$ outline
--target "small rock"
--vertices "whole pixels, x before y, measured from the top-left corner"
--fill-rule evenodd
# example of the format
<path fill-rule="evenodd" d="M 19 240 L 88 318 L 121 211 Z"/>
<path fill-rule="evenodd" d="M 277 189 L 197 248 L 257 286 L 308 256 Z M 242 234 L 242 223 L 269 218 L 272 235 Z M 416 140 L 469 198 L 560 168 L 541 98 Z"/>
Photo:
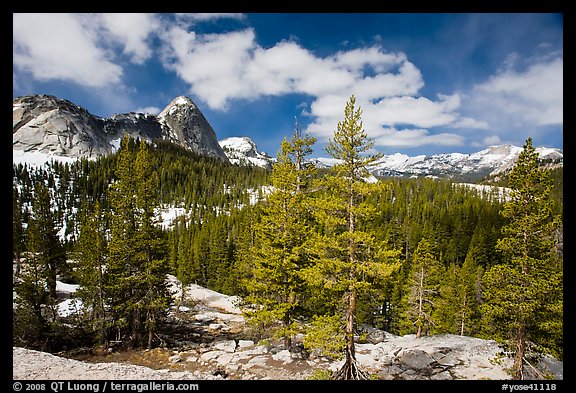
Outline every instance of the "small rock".
<path fill-rule="evenodd" d="M 287 350 L 281 350 L 272 355 L 273 360 L 282 361 L 284 364 L 291 363 L 293 360 L 289 351 Z"/>
<path fill-rule="evenodd" d="M 194 316 L 195 320 L 202 322 L 211 322 L 215 320 L 215 318 L 211 316 L 204 314 L 197 314 Z"/>
<path fill-rule="evenodd" d="M 438 359 L 437 360 L 438 365 L 439 365 L 447 367 L 453 367 L 462 363 L 462 360 L 457 358 L 454 354 L 450 353 Z"/>
<path fill-rule="evenodd" d="M 453 379 L 451 373 L 450 375 L 449 371 L 442 371 L 442 372 L 435 374 L 430 377 L 431 380 L 451 380 Z"/>
<path fill-rule="evenodd" d="M 416 369 L 420 370 L 428 367 L 436 361 L 426 352 L 418 349 L 412 349 L 403 352 L 399 359 L 400 363 L 410 369 Z"/>
<path fill-rule="evenodd" d="M 224 341 L 220 341 L 213 345 L 213 347 L 219 350 L 226 352 L 233 353 L 236 349 L 236 342 L 233 340 L 228 340 Z"/>
<path fill-rule="evenodd" d="M 218 350 L 214 350 L 216 351 L 211 351 L 203 353 L 200 357 L 200 360 L 206 362 L 217 359 L 219 356 L 223 354 L 223 352 Z"/>
<path fill-rule="evenodd" d="M 239 340 L 237 344 L 237 347 L 241 349 L 242 349 L 254 346 L 254 341 L 250 340 Z"/>

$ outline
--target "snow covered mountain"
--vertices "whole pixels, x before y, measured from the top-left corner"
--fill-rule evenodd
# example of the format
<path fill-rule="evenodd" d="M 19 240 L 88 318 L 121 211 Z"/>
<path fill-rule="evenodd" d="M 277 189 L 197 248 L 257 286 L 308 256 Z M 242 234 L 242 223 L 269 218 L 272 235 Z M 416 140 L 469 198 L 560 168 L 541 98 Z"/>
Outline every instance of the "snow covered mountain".
<path fill-rule="evenodd" d="M 259 152 L 255 143 L 249 137 L 231 137 L 218 141 L 231 163 L 242 165 L 249 165 L 258 166 L 263 168 L 270 169 L 276 160 L 264 152 Z"/>
<path fill-rule="evenodd" d="M 56 157 L 75 158 L 83 157 L 92 158 L 111 153 L 116 150 L 122 137 L 127 134 L 132 136 L 151 141 L 159 138 L 171 141 L 202 155 L 229 161 L 218 143 L 214 130 L 197 106 L 189 98 L 181 96 L 173 100 L 158 116 L 139 113 L 118 114 L 108 118 L 101 118 L 91 114 L 85 109 L 69 101 L 48 95 L 32 95 L 13 98 L 13 149 L 16 155 L 21 156 L 25 153 L 41 153 Z"/>
<path fill-rule="evenodd" d="M 489 147 L 473 154 L 453 153 L 440 154 L 428 156 L 422 155 L 412 157 L 398 153 L 385 156 L 374 165 L 373 173 L 377 175 L 412 176 L 430 176 L 445 177 L 474 176 L 479 177 L 487 175 L 494 175 L 512 167 L 516 161 L 523 148 L 508 144 Z M 535 148 L 541 160 L 544 160 L 561 163 L 564 155 L 560 149 L 542 148 Z"/>
<path fill-rule="evenodd" d="M 63 161 L 69 161 L 81 157 L 93 158 L 114 152 L 119 146 L 121 138 L 126 134 L 148 140 L 165 139 L 185 147 L 201 155 L 217 158 L 240 165 L 252 165 L 270 169 L 276 159 L 258 150 L 256 144 L 249 137 L 231 137 L 218 141 L 215 132 L 200 110 L 190 98 L 182 96 L 175 98 L 158 116 L 133 112 L 115 115 L 109 118 L 101 118 L 91 114 L 85 109 L 67 100 L 47 95 L 33 95 L 13 98 L 13 162 L 47 161 L 46 156 Z M 399 153 L 386 155 L 373 165 L 372 174 L 378 176 L 424 176 L 478 179 L 487 175 L 495 175 L 512 167 L 523 148 L 517 146 L 505 144 L 490 147 L 472 154 L 452 153 L 411 156 Z M 562 149 L 539 147 L 537 151 L 541 160 L 562 165 L 563 155 Z M 330 167 L 337 161 L 328 157 L 309 159 L 319 167 Z"/>
<path fill-rule="evenodd" d="M 488 175 L 494 175 L 512 168 L 523 148 L 508 144 L 492 146 L 472 154 L 452 153 L 439 154 L 429 156 L 425 155 L 411 156 L 399 153 L 386 155 L 374 163 L 370 173 L 379 176 L 393 176 L 416 177 L 424 176 L 439 177 L 460 177 L 479 178 Z M 536 151 L 542 161 L 551 162 L 563 165 L 563 153 L 561 149 L 538 147 Z M 333 166 L 336 160 L 329 158 L 317 158 L 312 160 L 317 166 L 326 167 Z"/>

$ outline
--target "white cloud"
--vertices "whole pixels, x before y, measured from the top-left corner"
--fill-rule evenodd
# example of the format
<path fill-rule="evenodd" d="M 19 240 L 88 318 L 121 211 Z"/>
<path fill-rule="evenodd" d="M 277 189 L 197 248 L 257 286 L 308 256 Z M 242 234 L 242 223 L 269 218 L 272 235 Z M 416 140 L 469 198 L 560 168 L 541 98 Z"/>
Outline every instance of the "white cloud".
<path fill-rule="evenodd" d="M 186 82 L 190 84 L 191 91 L 198 95 L 213 109 L 225 109 L 230 100 L 242 98 L 253 99 L 265 95 L 275 95 L 299 93 L 320 97 L 358 90 L 358 95 L 371 99 L 395 95 L 414 94 L 423 86 L 421 72 L 401 54 L 384 53 L 380 47 L 361 48 L 339 52 L 331 56 L 319 57 L 294 42 L 282 41 L 269 48 L 261 47 L 256 41 L 255 32 L 251 29 L 220 34 L 197 35 L 181 26 L 171 26 L 162 36 L 164 44 L 163 60 L 166 67 L 173 70 Z M 367 77 L 367 69 L 376 75 Z"/>
<path fill-rule="evenodd" d="M 230 98 L 248 98 L 253 94 L 244 83 L 244 71 L 246 62 L 250 60 L 250 54 L 254 47 L 254 31 L 250 29 L 224 34 L 210 34 L 198 36 L 193 32 L 188 32 L 181 28 L 174 26 L 162 35 L 165 45 L 163 60 L 166 67 L 175 71 L 180 78 L 191 85 L 191 90 L 197 95 L 203 98 L 211 108 L 224 109 Z"/>
<path fill-rule="evenodd" d="M 399 130 L 393 127 L 383 129 L 380 135 L 374 139 L 377 146 L 400 148 L 405 147 L 416 147 L 429 145 L 446 146 L 460 146 L 464 144 L 464 138 L 460 135 L 448 133 L 430 134 L 428 130 L 424 129 L 405 129 Z"/>
<path fill-rule="evenodd" d="M 484 138 L 483 139 L 482 141 L 484 146 L 497 145 L 502 143 L 502 142 L 500 137 L 496 135 L 492 135 L 494 136 L 488 136 Z"/>
<path fill-rule="evenodd" d="M 190 93 L 204 101 L 211 109 L 226 110 L 233 100 L 302 93 L 313 98 L 306 114 L 314 120 L 307 130 L 321 139 L 329 139 L 342 118 L 345 104 L 352 94 L 356 95 L 358 105 L 363 111 L 364 128 L 379 146 L 415 146 L 425 144 L 460 145 L 463 138 L 451 133 L 432 134 L 429 129 L 435 127 L 477 129 L 488 129 L 485 113 L 470 111 L 462 115 L 462 102 L 470 103 L 459 94 L 439 95 L 433 99 L 418 96 L 424 84 L 422 73 L 402 52 L 390 53 L 378 45 L 341 51 L 324 57 L 319 56 L 291 40 L 279 42 L 270 47 L 262 47 L 256 40 L 256 32 L 251 28 L 218 34 L 200 34 L 194 31 L 194 24 L 223 18 L 244 19 L 242 14 L 21 14 L 14 14 L 14 85 L 18 84 L 18 70 L 25 70 L 38 80 L 67 80 L 89 88 L 106 88 L 115 92 L 129 92 L 131 88 L 123 86 L 123 69 L 121 65 L 126 59 L 135 64 L 142 64 L 157 55 L 166 69 L 172 71 L 189 86 Z M 539 104 L 557 99 L 557 83 L 562 83 L 560 59 L 560 80 L 555 69 L 532 67 L 522 75 L 511 70 L 517 59 L 511 55 L 502 72 L 474 90 L 474 102 L 486 105 L 484 101 L 500 105 L 500 110 L 515 111 L 542 124 L 558 119 L 558 105 L 537 109 Z M 126 95 L 111 100 L 128 102 Z M 525 110 L 527 101 L 533 104 L 530 111 Z M 153 107 L 138 110 L 149 112 L 158 109 Z M 151 45 L 158 38 L 161 46 Z M 523 82 L 533 81 L 529 89 Z M 511 96 L 518 99 L 505 101 Z"/>
<path fill-rule="evenodd" d="M 175 15 L 180 22 L 191 23 L 208 21 L 220 19 L 244 19 L 244 14 L 240 13 L 176 13 Z"/>
<path fill-rule="evenodd" d="M 93 31 L 82 24 L 82 19 L 73 14 L 38 14 L 26 13 L 24 14 L 13 14 L 13 63 L 14 67 L 30 72 L 35 79 L 45 81 L 56 79 L 72 81 L 81 85 L 92 87 L 98 87 L 120 83 L 123 69 L 109 59 L 109 53 L 97 45 L 97 38 Z"/>
<path fill-rule="evenodd" d="M 190 91 L 201 98 L 211 109 L 226 110 L 231 100 L 239 99 L 256 99 L 262 96 L 276 96 L 294 93 L 310 95 L 313 100 L 306 114 L 314 119 L 306 130 L 321 139 L 327 139 L 331 137 L 337 124 L 342 118 L 345 104 L 352 94 L 356 94 L 358 106 L 362 107 L 365 130 L 379 144 L 402 146 L 426 144 L 462 144 L 462 138 L 454 134 L 433 135 L 427 128 L 443 126 L 450 127 L 461 125 L 471 128 L 485 128 L 486 124 L 471 117 L 462 117 L 458 112 L 461 102 L 460 95 L 438 95 L 436 100 L 416 96 L 424 84 L 420 70 L 408 60 L 404 53 L 387 53 L 379 46 L 357 48 L 324 57 L 320 57 L 293 41 L 282 41 L 267 49 L 256 42 L 256 33 L 251 29 L 219 34 L 200 35 L 174 24 L 161 36 L 164 44 L 163 62 L 166 68 L 175 71 L 180 78 L 190 85 Z M 392 126 L 409 126 L 400 132 Z M 393 132 L 399 133 L 395 138 Z"/>
<path fill-rule="evenodd" d="M 156 14 L 113 13 L 97 14 L 36 14 L 13 14 L 13 47 L 14 67 L 31 73 L 34 78 L 41 81 L 56 80 L 72 81 L 82 86 L 93 87 L 115 86 L 121 83 L 124 72 L 114 46 L 121 46 L 123 54 L 129 57 L 132 63 L 141 64 L 152 56 L 153 52 L 149 40 L 160 27 L 160 21 Z"/>
<path fill-rule="evenodd" d="M 454 107 L 453 97 L 441 97 L 439 101 L 433 101 L 424 97 L 401 96 L 397 97 L 385 98 L 373 106 L 373 116 L 380 118 L 382 123 L 387 125 L 408 124 L 426 128 L 450 124 L 456 120 L 457 115 L 453 113 Z"/>
<path fill-rule="evenodd" d="M 148 40 L 151 34 L 159 28 L 160 23 L 155 14 L 133 13 L 108 13 L 104 14 L 97 14 L 93 22 L 99 21 L 110 35 L 110 39 L 119 42 L 124 48 L 124 53 L 131 56 L 131 61 L 137 64 L 141 64 L 146 60 L 151 57 L 152 53 Z"/>
<path fill-rule="evenodd" d="M 499 128 L 507 125 L 520 126 L 533 126 L 556 125 L 563 123 L 563 58 L 556 58 L 552 60 L 533 64 L 526 70 L 521 72 L 508 69 L 491 77 L 487 82 L 478 85 L 474 88 L 470 105 L 476 107 L 475 113 L 482 111 L 488 114 L 491 121 L 491 125 Z"/>
<path fill-rule="evenodd" d="M 161 108 L 153 106 L 147 106 L 149 107 L 137 108 L 134 112 L 138 113 L 151 114 L 155 115 L 159 114 L 162 110 Z"/>

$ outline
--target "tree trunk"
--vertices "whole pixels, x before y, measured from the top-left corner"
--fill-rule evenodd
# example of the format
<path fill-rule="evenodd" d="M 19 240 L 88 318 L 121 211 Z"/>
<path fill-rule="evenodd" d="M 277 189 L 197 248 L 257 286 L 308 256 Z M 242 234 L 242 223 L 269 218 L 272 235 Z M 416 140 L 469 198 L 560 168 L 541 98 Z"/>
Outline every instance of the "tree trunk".
<path fill-rule="evenodd" d="M 462 311 L 461 316 L 461 324 L 460 335 L 463 336 L 464 336 L 465 324 L 465 311 L 467 304 L 467 294 L 465 291 L 464 295 Z"/>
<path fill-rule="evenodd" d="M 526 349 L 526 328 L 523 323 L 518 329 L 516 337 L 516 349 L 514 358 L 513 371 L 513 375 L 514 379 L 520 380 L 524 380 L 523 369 L 523 359 L 525 355 Z"/>
<path fill-rule="evenodd" d="M 416 339 L 421 337 L 422 329 L 423 322 L 422 321 L 423 308 L 424 286 L 424 268 L 422 265 L 420 276 L 420 281 L 418 291 L 418 327 L 416 335 Z"/>
<path fill-rule="evenodd" d="M 290 348 L 292 344 L 291 335 L 287 333 L 288 328 L 290 325 L 291 320 L 290 316 L 289 311 L 285 314 L 283 323 L 285 328 L 284 339 L 284 346 L 287 350 L 288 349 Z"/>
<path fill-rule="evenodd" d="M 356 293 L 354 288 L 351 288 L 349 293 L 348 302 L 348 306 L 346 318 L 345 334 L 346 340 L 345 354 L 346 358 L 343 365 L 334 376 L 334 379 L 339 380 L 365 380 L 369 378 L 368 374 L 359 369 L 355 355 L 354 332 L 356 305 Z"/>

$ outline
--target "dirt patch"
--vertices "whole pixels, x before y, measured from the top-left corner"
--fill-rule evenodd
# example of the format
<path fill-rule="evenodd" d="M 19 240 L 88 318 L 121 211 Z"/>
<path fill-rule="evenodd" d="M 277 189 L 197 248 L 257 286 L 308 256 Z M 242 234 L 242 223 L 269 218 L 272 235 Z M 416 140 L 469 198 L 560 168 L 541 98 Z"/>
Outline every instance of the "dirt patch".
<path fill-rule="evenodd" d="M 153 349 L 140 349 L 116 351 L 109 351 L 100 349 L 96 349 L 90 353 L 84 353 L 80 354 L 74 353 L 61 353 L 60 355 L 67 358 L 93 363 L 113 363 L 133 364 L 148 367 L 155 370 L 170 368 L 170 363 L 169 359 L 173 352 L 165 348 L 155 348 Z"/>

